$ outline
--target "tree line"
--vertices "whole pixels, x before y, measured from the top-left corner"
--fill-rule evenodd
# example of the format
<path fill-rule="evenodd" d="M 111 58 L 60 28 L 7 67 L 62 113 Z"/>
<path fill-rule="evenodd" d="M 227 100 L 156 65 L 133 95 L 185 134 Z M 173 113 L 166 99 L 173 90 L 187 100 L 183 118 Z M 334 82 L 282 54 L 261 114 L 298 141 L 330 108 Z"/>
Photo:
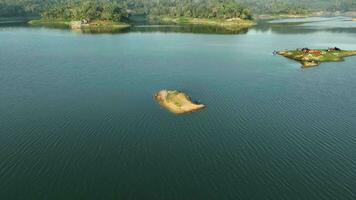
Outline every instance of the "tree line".
<path fill-rule="evenodd" d="M 257 14 L 298 14 L 307 12 L 320 10 L 329 11 L 356 11 L 356 0 L 0 0 L 0 17 L 23 16 L 42 16 L 46 18 L 56 18 L 71 19 L 88 18 L 117 20 L 126 20 L 128 15 L 128 11 L 132 11 L 145 14 L 158 16 L 163 15 L 175 17 L 228 18 L 232 18 L 237 17 L 249 20 L 252 16 L 251 12 Z"/>

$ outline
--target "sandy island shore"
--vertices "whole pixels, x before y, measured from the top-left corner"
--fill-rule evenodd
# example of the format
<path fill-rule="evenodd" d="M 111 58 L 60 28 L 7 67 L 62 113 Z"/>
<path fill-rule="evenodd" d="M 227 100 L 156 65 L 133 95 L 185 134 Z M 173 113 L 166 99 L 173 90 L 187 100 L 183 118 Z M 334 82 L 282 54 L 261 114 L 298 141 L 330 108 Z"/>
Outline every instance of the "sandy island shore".
<path fill-rule="evenodd" d="M 179 17 L 159 16 L 155 16 L 149 18 L 151 22 L 158 22 L 169 23 L 185 25 L 197 25 L 212 26 L 216 26 L 228 29 L 229 30 L 239 30 L 244 28 L 248 28 L 256 25 L 256 22 L 255 22 L 251 20 L 247 20 L 238 18 L 222 19 L 211 19 L 203 18 L 183 17 Z"/>
<path fill-rule="evenodd" d="M 185 93 L 175 90 L 161 90 L 154 95 L 157 102 L 163 107 L 172 112 L 176 114 L 180 114 L 187 113 L 199 110 L 204 108 L 205 106 L 206 105 L 193 103 L 190 99 Z"/>

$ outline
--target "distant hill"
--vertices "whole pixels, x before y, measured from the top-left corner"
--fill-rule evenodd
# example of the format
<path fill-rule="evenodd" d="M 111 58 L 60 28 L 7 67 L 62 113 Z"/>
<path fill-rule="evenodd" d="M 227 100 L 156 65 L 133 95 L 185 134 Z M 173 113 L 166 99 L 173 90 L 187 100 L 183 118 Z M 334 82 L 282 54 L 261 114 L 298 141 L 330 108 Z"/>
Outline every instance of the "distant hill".
<path fill-rule="evenodd" d="M 338 11 L 343 12 L 352 11 L 356 11 L 356 0 L 238 0 L 242 3 L 249 7 L 254 13 L 273 14 L 292 13 L 290 14 L 297 13 L 301 13 L 309 11 L 326 11 L 333 12 Z"/>

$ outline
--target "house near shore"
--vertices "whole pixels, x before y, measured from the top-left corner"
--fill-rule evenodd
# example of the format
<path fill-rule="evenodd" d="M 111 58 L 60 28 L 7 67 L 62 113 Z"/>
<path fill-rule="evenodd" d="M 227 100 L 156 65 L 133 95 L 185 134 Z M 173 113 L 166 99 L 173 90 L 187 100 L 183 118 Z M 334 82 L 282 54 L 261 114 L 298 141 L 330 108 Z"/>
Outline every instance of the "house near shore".
<path fill-rule="evenodd" d="M 310 54 L 317 55 L 318 56 L 322 54 L 323 53 L 319 50 L 311 49 L 307 48 L 304 48 L 300 50 L 305 54 Z"/>
<path fill-rule="evenodd" d="M 331 51 L 340 51 L 341 49 L 337 47 L 332 47 L 334 48 L 328 48 L 329 53 Z"/>
<path fill-rule="evenodd" d="M 81 24 L 89 24 L 89 21 L 91 20 L 87 19 L 82 19 L 81 22 Z"/>
<path fill-rule="evenodd" d="M 72 21 L 70 24 L 71 28 L 74 29 L 80 29 L 84 27 L 89 26 L 89 20 L 87 19 L 83 19 L 79 21 Z"/>

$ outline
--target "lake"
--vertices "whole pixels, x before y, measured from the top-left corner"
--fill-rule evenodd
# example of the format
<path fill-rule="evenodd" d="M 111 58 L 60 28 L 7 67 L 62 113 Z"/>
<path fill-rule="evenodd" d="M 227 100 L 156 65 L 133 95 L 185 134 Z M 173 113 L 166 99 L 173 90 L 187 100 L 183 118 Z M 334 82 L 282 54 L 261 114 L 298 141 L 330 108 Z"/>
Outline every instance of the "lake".
<path fill-rule="evenodd" d="M 272 54 L 274 50 L 292 49 L 305 47 L 316 48 L 339 47 L 343 49 L 356 49 L 356 23 L 345 17 L 264 21 L 257 26 L 237 34 L 212 28 L 169 26 L 150 26 L 142 25 L 120 34 L 82 34 L 63 29 L 29 27 L 22 24 L 2 23 L 0 30 L 0 199 L 16 200 L 113 199 L 138 200 L 142 199 L 163 200 L 220 200 L 253 199 L 274 200 L 297 199 L 333 199 L 352 200 L 356 198 L 356 57 L 346 58 L 344 62 L 322 64 L 318 67 L 302 69 L 300 63 Z M 162 89 L 176 89 L 184 91 L 195 100 L 207 104 L 207 109 L 186 115 L 174 115 L 163 109 L 154 101 L 153 94 Z"/>

